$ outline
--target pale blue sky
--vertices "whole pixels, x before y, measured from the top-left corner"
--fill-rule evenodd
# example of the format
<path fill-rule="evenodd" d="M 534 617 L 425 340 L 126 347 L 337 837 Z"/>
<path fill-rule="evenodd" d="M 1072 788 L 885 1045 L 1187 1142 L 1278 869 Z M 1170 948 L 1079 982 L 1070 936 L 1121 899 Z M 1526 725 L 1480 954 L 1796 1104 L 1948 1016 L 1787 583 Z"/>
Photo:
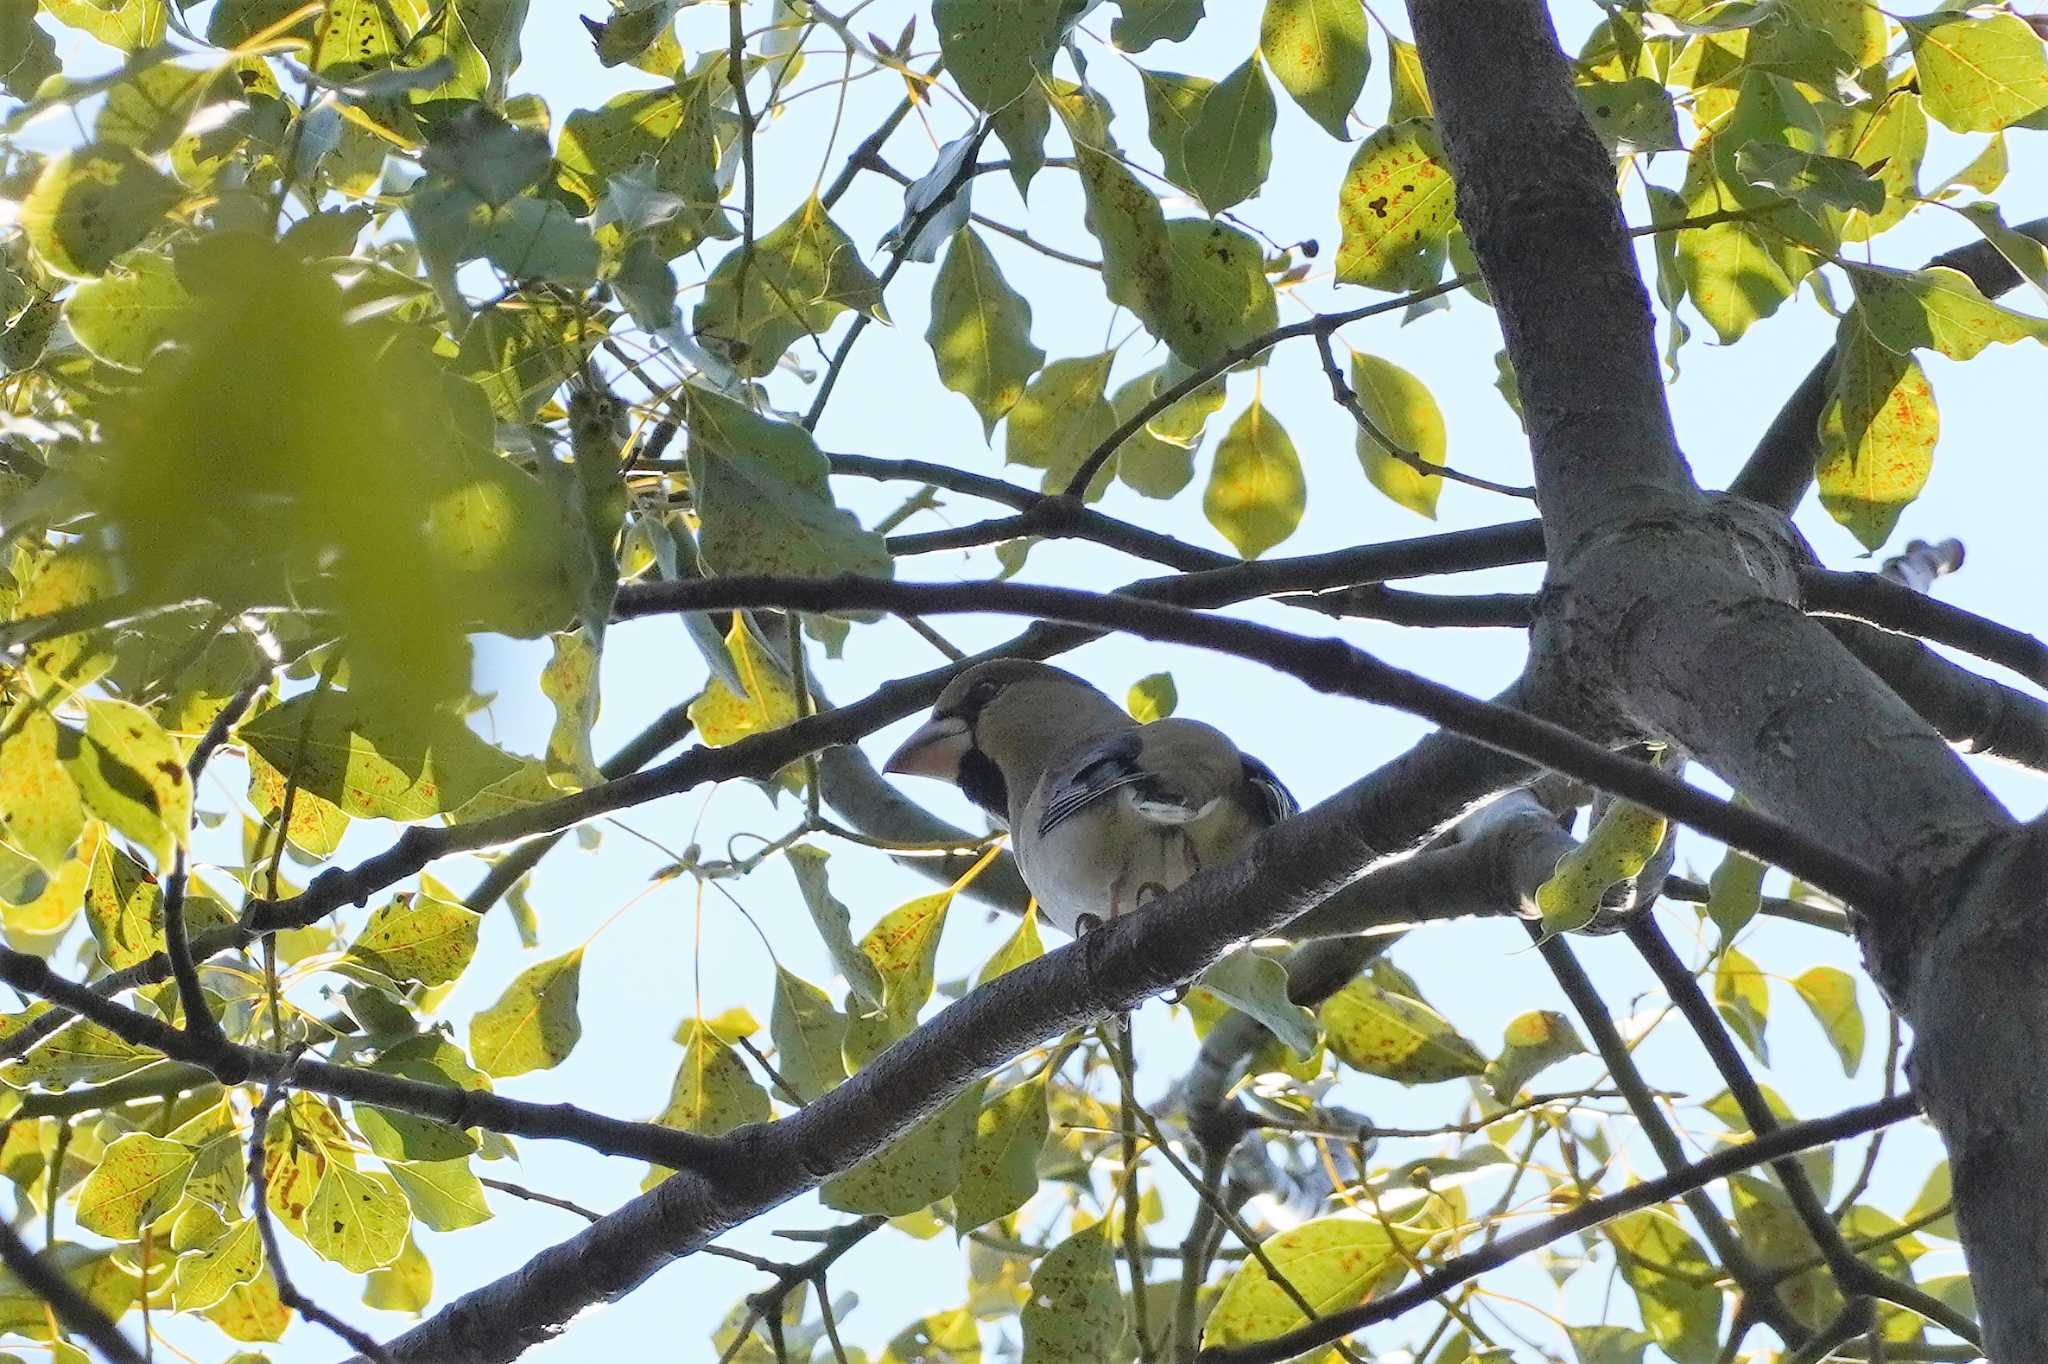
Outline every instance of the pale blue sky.
<path fill-rule="evenodd" d="M 657 1111 L 680 1053 L 669 1034 L 691 1012 L 749 1005 L 765 1020 L 770 959 L 724 895 L 679 884 L 649 894 L 592 944 L 585 965 L 582 1044 L 564 1066 L 500 1086 L 522 1099 L 568 1099 L 630 1118 Z M 2048 470 L 2038 395 L 2048 358 L 2034 347 L 1993 349 L 1965 367 L 1924 355 L 1944 425 L 1932 483 L 1894 538 L 1963 536 L 1970 563 L 1939 589 L 1944 598 L 2038 631 Z M 1249 665 L 1115 639 L 1089 646 L 1066 661 L 1116 695 L 1144 673 L 1171 668 L 1184 712 L 1224 724 L 1310 803 L 1403 749 L 1424 727 L 1391 711 L 1319 697 Z M 933 266 L 908 265 L 887 298 L 894 325 L 864 336 L 819 432 L 826 448 L 1004 472 L 967 402 L 939 387 L 922 339 Z M 1713 347 L 1698 324 L 1670 394 L 1681 439 L 1703 484 L 1724 484 L 1833 328 L 1804 295 L 1734 348 Z M 1311 349 L 1280 349 L 1261 376 L 1235 375 L 1209 445 L 1259 384 L 1303 456 L 1311 496 L 1302 529 L 1276 553 L 1312 552 L 1433 529 L 1375 493 L 1357 467 L 1350 420 L 1332 404 Z M 1352 326 L 1344 339 L 1423 376 L 1445 410 L 1454 465 L 1508 483 L 1528 479 L 1520 428 L 1492 386 L 1498 330 L 1491 310 L 1463 298 L 1405 328 L 1392 316 Z M 543 946 L 525 953 L 503 913 L 487 920 L 476 965 L 442 1010 L 459 1035 L 518 968 L 583 943 L 668 857 L 619 829 L 604 825 L 598 851 L 557 850 L 534 880 Z M 1467 922 L 1418 931 L 1393 953 L 1445 1015 L 1489 1051 L 1512 1016 L 1565 1005 L 1517 926 Z M 535 1360 L 713 1360 L 708 1331 L 760 1276 L 701 1255 L 672 1267 L 622 1304 L 590 1314 Z M 832 1281 L 861 1298 L 843 1330 L 872 1351 L 914 1318 L 964 1300 L 964 1262 L 947 1236 L 925 1244 L 889 1234 L 849 1255 Z M 829 164 L 834 95 L 826 88 L 798 97 L 759 140 L 761 224 L 778 222 L 901 95 L 901 83 L 887 75 L 855 82 Z M 1240 216 L 1282 242 L 1318 238 L 1325 269 L 1336 246 L 1335 186 L 1350 152 L 1282 99 L 1272 176 Z M 1523 643 L 1512 631 L 1413 631 L 1249 606 L 1246 615 L 1343 637 L 1473 694 L 1489 694 L 1517 671 Z M 702 685 L 703 667 L 674 621 L 650 621 L 615 630 L 607 648 L 601 754 Z M 516 90 L 543 94 L 556 118 L 654 78 L 598 67 L 575 15 L 604 13 L 603 0 L 536 0 Z M 1034 338 L 1053 358 L 1093 353 L 1134 329 L 1109 313 L 1096 278 L 991 236 L 1001 267 L 1035 305 Z M 1772 1084 L 1807 1117 L 1874 1096 L 1883 1049 L 1879 1001 L 1862 987 L 1873 1034 L 1862 1076 L 1848 1082 L 1789 988 L 1775 989 Z M 493 1194 L 496 1221 L 472 1232 L 421 1237 L 437 1273 L 437 1302 L 490 1280 L 581 1225 L 574 1217 Z M 785 828 L 793 807 L 771 810 L 754 787 L 738 783 L 632 812 L 620 822 L 674 849 L 695 839 L 714 855 L 732 834 Z M 480 724 L 508 747 L 537 750 L 551 715 L 534 682 L 544 649 L 487 642 L 479 652 L 485 687 L 499 696 Z M 642 1170 L 555 1144 L 523 1142 L 520 1168 L 485 1170 L 604 1209 L 633 1196 Z M 824 985 L 831 974 L 785 869 L 774 866 L 728 888 L 767 934 L 784 965 Z M 1023 203 L 1001 175 L 977 181 L 975 208 L 1091 255 L 1072 181 L 1051 169 Z M 1142 65 L 1220 77 L 1256 42 L 1254 0 L 1214 0 L 1194 43 L 1151 48 Z M 937 657 L 909 631 L 887 624 L 856 630 L 843 662 L 819 664 L 822 685 L 842 699 Z M 834 848 L 834 886 L 861 929 L 924 884 L 870 852 Z M 1387 1123 L 1418 1125 L 1455 1116 L 1461 1085 L 1412 1089 L 1347 1074 L 1331 1097 Z M 1084 545 L 1039 545 L 1024 570 L 1028 579 L 1105 587 L 1155 570 Z M 1743 944 L 1767 969 L 1789 976 L 1820 960 L 1854 968 L 1848 945 L 1816 930 L 1765 924 Z M 1103 509 L 1222 550 L 1199 510 L 1206 448 L 1193 487 L 1166 505 L 1113 489 Z M 1141 1094 L 1161 1094 L 1188 1058 L 1187 1023 L 1159 1004 L 1140 1018 Z M 1666 1024 L 1639 1053 L 1654 1082 L 1705 1099 L 1719 1089 L 1678 1025 Z M 900 216 L 900 192 L 879 177 L 863 176 L 835 216 L 879 268 L 878 238 Z M 963 107 L 944 96 L 891 140 L 888 159 L 915 176 L 966 122 Z M 1654 1003 L 1647 977 L 1624 944 L 1586 941 L 1580 953 L 1616 1012 Z M 1009 929 L 962 901 L 941 947 L 940 980 L 969 976 Z M 1149 158 L 1135 76 L 1126 61 L 1092 43 L 1089 74 L 1123 113 L 1117 136 L 1138 157 Z M 1875 259 L 1903 267 L 1966 237 L 1960 219 L 1928 209 L 1876 244 Z M 288 1241 L 301 1285 L 368 1328 L 389 1335 L 406 1323 L 356 1304 L 356 1284 Z M 1533 1270 L 1504 1281 L 1544 1311 L 1598 1320 L 1610 1275 L 1583 1272 L 1561 1295 Z M 2013 223 L 2048 212 L 2048 155 L 2022 132 L 2002 201 Z M 1874 1201 L 1896 1213 L 1912 1200 L 1934 1144 L 1918 1133 L 1888 1144 Z M 1525 505 L 1453 484 L 1443 492 L 1438 528 L 1519 519 Z M 805 1198 L 727 1239 L 756 1253 L 804 1255 L 767 1232 L 836 1220 Z M 1809 499 L 1797 520 L 1830 566 L 1859 567 L 1859 546 Z M 1283 305 L 1283 319 L 1372 300 L 1321 274 Z M 986 577 L 991 555 L 941 554 L 900 565 L 905 579 Z M 1998 794 L 2023 815 L 2048 803 L 2043 782 L 1980 766 Z M 870 519 L 890 511 L 910 489 L 840 481 L 841 500 Z M 724 43 L 724 6 L 685 9 L 683 39 L 690 53 Z M 1975 154 L 1974 142 L 1936 131 L 1923 181 L 1935 185 Z M 320 1331 L 299 1325 L 274 1359 L 317 1362 L 338 1353 Z M 951 619 L 938 625 L 967 648 L 1006 637 L 1015 622 Z M 876 0 L 855 25 L 893 38 L 917 3 Z M 1424 584 L 1458 591 L 1532 587 L 1533 568 Z M 180 1324 L 167 1337 L 202 1361 L 229 1353 L 217 1332 Z M 239 801 L 240 766 L 220 762 L 206 785 L 213 805 Z M 828 39 L 793 87 L 826 86 L 841 70 Z M 952 497 L 911 529 L 976 519 L 990 509 Z M 1127 343 L 1113 382 L 1159 363 L 1143 335 Z M 1574 41 L 1599 14 L 1589 0 L 1554 6 Z M 1384 54 L 1378 38 L 1363 113 L 1385 110 Z M 916 794 L 965 824 L 974 822 L 958 797 L 922 783 Z M 779 404 L 805 407 L 809 389 L 785 371 L 771 385 Z M 1578 1061 L 1545 1077 L 1546 1087 L 1591 1082 L 1595 1065 Z M 375 850 L 384 831 L 358 830 L 344 858 Z M 1717 850 L 1690 839 L 1684 857 L 1704 873 Z M 1647 1174 L 1657 1165 L 1639 1141 L 1623 1157 Z M 1082 27 L 1105 40 L 1112 11 L 1102 7 Z M 1686 913 L 1665 911 L 1668 928 L 1687 942 Z M 866 745 L 878 757 L 900 736 L 901 725 Z M 450 865 L 436 872 L 466 885 L 475 871 Z M 1523 1311 L 1517 1325 L 1542 1334 L 1543 1317 Z M 687 286 L 712 262 L 679 264 Z M 1669 184 L 1680 164 L 1665 157 L 1655 175 Z M 1384 1349 L 1407 1337 L 1399 1331 L 1370 1337 Z M 702 970 L 691 960 L 701 911 Z M 1703 1143 L 1719 1124 L 1695 1113 Z"/>

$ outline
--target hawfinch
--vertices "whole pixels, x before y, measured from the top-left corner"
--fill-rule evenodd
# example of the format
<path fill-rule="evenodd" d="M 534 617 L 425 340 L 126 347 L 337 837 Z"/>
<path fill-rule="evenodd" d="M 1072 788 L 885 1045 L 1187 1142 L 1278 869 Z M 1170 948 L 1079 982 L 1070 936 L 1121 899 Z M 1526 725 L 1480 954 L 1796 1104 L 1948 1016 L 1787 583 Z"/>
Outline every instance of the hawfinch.
<path fill-rule="evenodd" d="M 930 718 L 887 761 L 884 771 L 933 777 L 955 783 L 970 800 L 1010 827 L 1021 874 L 1047 921 L 1073 936 L 1174 889 L 1204 867 L 1224 864 L 1241 854 L 1260 831 L 1295 813 L 1298 805 L 1266 765 L 1240 752 L 1223 732 L 1193 719 L 1169 718 L 1141 725 L 1103 693 L 1073 674 L 1037 662 L 1005 659 L 979 664 L 956 677 L 940 695 Z"/>

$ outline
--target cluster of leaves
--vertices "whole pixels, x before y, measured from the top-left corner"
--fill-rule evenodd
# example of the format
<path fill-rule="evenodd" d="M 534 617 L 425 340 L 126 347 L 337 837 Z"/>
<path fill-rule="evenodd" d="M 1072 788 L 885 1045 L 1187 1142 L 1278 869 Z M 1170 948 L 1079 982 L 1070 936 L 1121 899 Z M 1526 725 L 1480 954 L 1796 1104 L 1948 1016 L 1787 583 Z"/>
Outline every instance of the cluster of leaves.
<path fill-rule="evenodd" d="M 1164 70 L 1152 54 L 1205 22 L 1204 0 L 1117 0 L 1107 41 L 1140 65 L 1146 150 L 1124 149 L 1083 56 L 1099 38 L 1084 0 L 938 0 L 919 12 L 949 81 L 1006 151 L 1015 184 L 1071 174 L 1099 253 L 1100 292 L 1160 344 L 1158 364 L 1117 382 L 1124 348 L 1049 358 L 985 228 L 969 221 L 972 134 L 911 185 L 895 262 L 877 273 L 816 193 L 778 223 L 753 223 L 737 198 L 814 36 L 899 79 L 912 106 L 931 99 L 914 41 L 850 37 L 822 7 L 786 0 L 734 46 L 685 56 L 677 0 L 619 0 L 591 33 L 601 61 L 645 73 L 628 93 L 563 117 L 509 87 L 528 27 L 571 27 L 524 0 L 214 0 L 198 33 L 168 0 L 0 0 L 0 83 L 19 103 L 5 131 L 63 111 L 90 131 L 56 156 L 9 144 L 3 182 L 20 226 L 0 244 L 0 515 L 8 557 L 0 597 L 0 921 L 9 942 L 102 978 L 164 950 L 164 884 L 199 823 L 241 856 L 209 857 L 184 906 L 198 934 L 331 860 L 358 820 L 478 826 L 599 783 L 591 734 L 612 597 L 621 579 L 892 572 L 884 538 L 837 505 L 818 442 L 774 404 L 829 329 L 887 321 L 883 286 L 903 261 L 932 261 L 929 345 L 937 376 L 1047 489 L 1180 495 L 1236 372 L 1263 364 L 1284 293 L 1308 284 L 1314 248 L 1270 249 L 1234 215 L 1257 207 L 1287 99 L 1327 137 L 1358 142 L 1334 199 L 1334 276 L 1418 317 L 1462 290 L 1482 303 L 1416 51 L 1351 0 L 1264 0 L 1255 49 L 1217 78 Z M 2021 18 L 1954 10 L 1903 23 L 1837 0 L 1643 0 L 1613 6 L 1576 64 L 1588 118 L 1646 192 L 1673 367 L 1693 315 L 1733 342 L 1807 286 L 1842 319 L 1819 473 L 1825 505 L 1868 545 L 1880 545 L 1929 473 L 1937 417 L 1917 350 L 1965 360 L 1990 344 L 2048 337 L 2048 323 L 1986 301 L 1962 275 L 1844 258 L 1927 204 L 1955 213 L 2048 294 L 2048 256 L 1998 216 L 2006 130 L 2048 125 L 2048 57 Z M 1352 1304 L 1487 1237 L 1501 1212 L 1471 1202 L 1466 1186 L 1559 1149 L 1550 1197 L 1580 1199 L 1616 1166 L 1607 1122 L 1526 1098 L 1536 1074 L 1584 1051 L 1561 1015 L 1524 1014 L 1489 1056 L 1384 961 L 1306 1013 L 1271 956 L 1247 950 L 1220 962 L 1187 1003 L 1197 1033 L 1238 1009 L 1271 1032 L 1247 1088 L 1292 1174 L 1332 1171 L 1307 1218 L 1192 1298 L 1213 1344 L 1267 1339 L 1304 1319 L 1298 1302 Z M 1173 1317 L 1173 1280 L 1119 1286 L 1129 1230 L 1163 1223 L 1167 1177 L 1148 1140 L 1129 1169 L 1108 1048 L 1079 1036 L 977 1084 L 905 1138 L 824 1186 L 827 1207 L 969 1238 L 970 1300 L 906 1329 L 880 1359 L 979 1358 L 980 1321 L 1015 1322 L 1029 1360 L 1131 1358 L 1130 1321 Z M 251 1096 L 76 1021 L 0 1072 L 0 1166 L 27 1208 L 77 1224 L 51 1260 L 111 1316 L 139 1307 L 204 1316 L 237 1342 L 277 1340 L 290 1318 L 261 1252 L 242 1155 Z M 528 966 L 460 1029 L 437 1014 L 476 949 L 479 915 L 431 879 L 344 919 L 275 935 L 272 959 L 217 955 L 200 982 L 229 1038 L 475 1089 L 559 1065 L 579 1043 L 580 948 Z M 715 1135 L 816 1099 L 911 1030 L 936 994 L 935 957 L 958 887 L 908 901 L 857 937 L 808 826 L 727 875 L 786 860 L 842 984 L 830 989 L 778 968 L 766 1026 L 746 1012 L 689 1022 L 663 1125 Z M 293 1093 L 272 1117 L 265 1152 L 269 1214 L 311 1252 L 363 1277 L 369 1307 L 419 1312 L 433 1293 L 414 1229 L 461 1230 L 491 1215 L 472 1163 L 512 1154 L 502 1135 Z M 1643 1329 L 1573 1328 L 1582 1360 L 1716 1359 L 1729 1306 L 1709 1257 L 1673 1209 L 1613 1221 L 1557 1270 L 1607 1254 L 1635 1292 Z M 1285 543 L 1306 509 L 1305 460 L 1257 389 L 1216 438 L 1201 508 L 1241 557 Z M 1420 378 L 1380 355 L 1349 357 L 1364 476 L 1396 504 L 1432 516 L 1451 454 L 1443 414 Z M 740 615 L 722 630 L 692 621 L 712 677 L 688 711 L 703 743 L 723 746 L 796 720 L 808 698 L 785 638 Z M 1430 1159 L 1383 1166 L 1326 1120 L 1332 1086 L 1361 1073 L 1408 1085 L 1467 1082 L 1472 1114 Z M 467 634 L 548 638 L 555 730 L 542 756 L 510 754 L 471 729 Z M 1714 1002 L 1762 1060 L 1773 988 L 1733 940 L 1758 907 L 1763 868 L 1735 857 L 1713 878 Z M 1839 1307 L 1779 1186 L 1759 1176 L 1733 1186 L 1734 1227 L 1817 1326 Z M 1553 885 L 1552 927 L 1574 928 L 1664 832 L 1619 817 Z M 1852 1199 L 1843 1226 L 1902 1275 L 1947 1227 L 1941 1176 L 1901 1220 Z M 186 764 L 216 720 L 247 759 L 246 814 L 198 809 Z M 1790 981 L 1851 1072 L 1865 1044 L 1854 982 L 1825 966 Z M 1989 140 L 1964 171 L 1922 192 L 1927 121 Z M 0 1330 L 47 1340 L 51 1319 L 21 1284 L 0 1278 Z M 60 72 L 51 23 L 117 51 L 104 75 Z M 715 1338 L 731 1359 L 773 1359 L 739 1307 Z M 972 983 L 978 986 L 1042 950 L 1029 917 Z M 1463 1327 L 1443 1334 L 1434 1364 L 1507 1357 Z M 785 1340 L 836 1349 L 789 1293 Z M 151 1018 L 182 1015 L 168 982 L 126 996 Z M 1172 712 L 1170 677 L 1133 689 L 1141 719 Z M 1358 112 L 1374 59 L 1390 73 L 1383 120 Z M 803 622 L 832 652 L 850 622 Z M 1919 1320 L 1891 1313 L 1888 1338 L 1919 1340 Z M 1725 1095 L 1706 1111 L 1741 1130 Z"/>

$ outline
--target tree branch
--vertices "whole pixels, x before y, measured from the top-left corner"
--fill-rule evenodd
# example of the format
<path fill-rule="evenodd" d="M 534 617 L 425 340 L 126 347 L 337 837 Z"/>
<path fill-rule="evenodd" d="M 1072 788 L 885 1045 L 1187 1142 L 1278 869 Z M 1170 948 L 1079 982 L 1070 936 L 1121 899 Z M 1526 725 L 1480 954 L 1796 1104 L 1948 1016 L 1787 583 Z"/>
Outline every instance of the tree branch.
<path fill-rule="evenodd" d="M 117 1326 L 58 1269 L 31 1250 L 11 1225 L 0 1223 L 0 1262 L 29 1291 L 49 1305 L 65 1328 L 85 1337 L 110 1364 L 144 1364 L 144 1356 L 122 1335 Z"/>
<path fill-rule="evenodd" d="M 1839 572 L 1810 567 L 1799 574 L 1803 608 L 1812 614 L 1856 620 L 1872 626 L 1941 643 L 2008 668 L 2038 686 L 2048 687 L 2048 645 L 2032 635 L 1938 600 L 1882 574 Z"/>

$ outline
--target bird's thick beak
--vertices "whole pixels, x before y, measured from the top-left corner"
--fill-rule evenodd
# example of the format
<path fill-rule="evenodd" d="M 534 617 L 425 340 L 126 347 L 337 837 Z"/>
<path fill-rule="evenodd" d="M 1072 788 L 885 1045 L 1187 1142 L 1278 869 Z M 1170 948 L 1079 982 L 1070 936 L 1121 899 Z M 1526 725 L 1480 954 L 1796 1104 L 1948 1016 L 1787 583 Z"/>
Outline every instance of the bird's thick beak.
<path fill-rule="evenodd" d="M 917 775 L 952 781 L 957 778 L 961 762 L 973 744 L 971 730 L 965 719 L 954 716 L 931 719 L 914 732 L 887 759 L 883 770 L 888 773 Z"/>

